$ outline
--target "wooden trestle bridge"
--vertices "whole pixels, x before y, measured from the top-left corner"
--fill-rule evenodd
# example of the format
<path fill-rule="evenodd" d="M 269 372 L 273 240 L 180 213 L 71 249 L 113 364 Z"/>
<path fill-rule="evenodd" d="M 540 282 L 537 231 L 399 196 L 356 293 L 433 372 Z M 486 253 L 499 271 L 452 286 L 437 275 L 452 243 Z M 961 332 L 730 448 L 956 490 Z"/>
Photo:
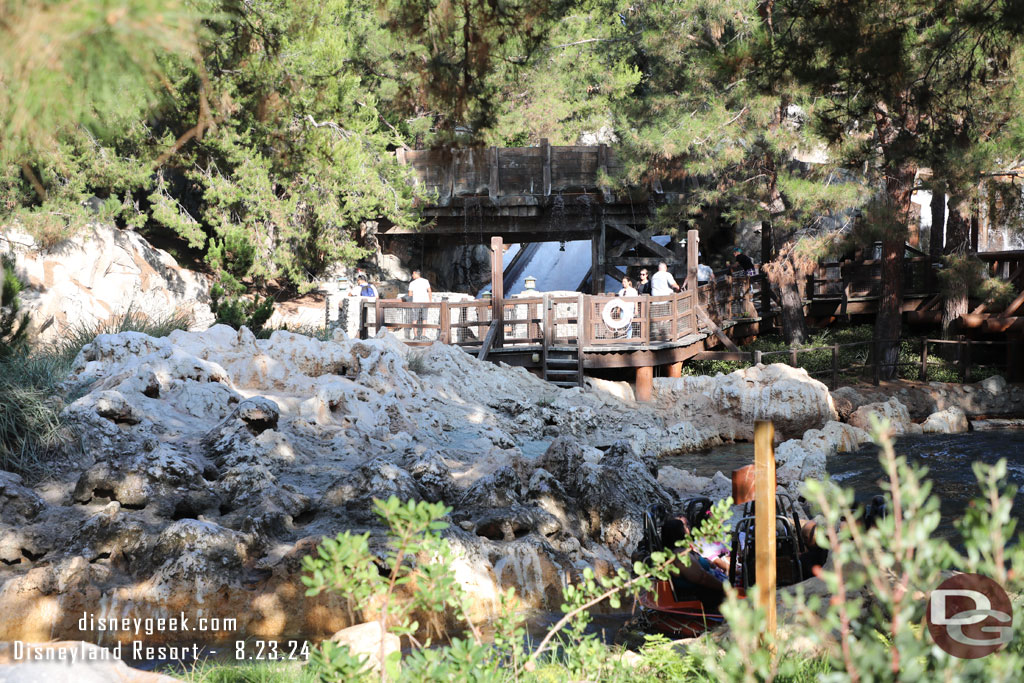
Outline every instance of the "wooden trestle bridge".
<path fill-rule="evenodd" d="M 649 220 L 658 203 L 678 201 L 695 178 L 682 179 L 675 184 L 614 191 L 606 182 L 622 169 L 607 146 L 552 147 L 543 141 L 539 147 L 470 149 L 398 150 L 399 160 L 411 166 L 415 179 L 433 198 L 423 214 L 432 224 L 420 231 L 386 226 L 379 235 L 385 240 L 413 239 L 438 242 L 491 243 L 493 300 L 408 303 L 397 300 L 363 301 L 360 307 L 360 337 L 371 337 L 386 327 L 409 345 L 455 344 L 480 357 L 528 368 L 545 379 L 567 386 L 582 384 L 587 369 L 636 368 L 637 399 L 649 397 L 654 368 L 661 367 L 670 376 L 678 376 L 685 360 L 715 354 L 718 347 L 730 349 L 775 327 L 779 301 L 760 276 L 728 276 L 697 286 L 698 232 L 690 230 L 685 241 L 657 242 Z M 591 239 L 590 294 L 526 293 L 507 299 L 503 298 L 503 240 L 518 243 Z M 804 287 L 804 313 L 810 325 L 821 326 L 876 311 L 881 280 L 881 261 L 860 260 L 822 263 Z M 1024 251 L 979 253 L 991 275 L 1012 282 L 1016 298 L 1007 306 L 975 301 L 959 322 L 960 333 L 1024 336 Z M 943 302 L 937 284 L 938 265 L 926 255 L 909 247 L 904 260 L 903 310 L 907 323 L 936 325 L 941 319 Z M 602 293 L 606 274 L 621 280 L 621 267 L 655 267 L 662 260 L 678 276 L 686 272 L 684 290 L 669 296 L 622 299 Z M 762 231 L 762 253 L 771 253 L 769 231 Z"/>

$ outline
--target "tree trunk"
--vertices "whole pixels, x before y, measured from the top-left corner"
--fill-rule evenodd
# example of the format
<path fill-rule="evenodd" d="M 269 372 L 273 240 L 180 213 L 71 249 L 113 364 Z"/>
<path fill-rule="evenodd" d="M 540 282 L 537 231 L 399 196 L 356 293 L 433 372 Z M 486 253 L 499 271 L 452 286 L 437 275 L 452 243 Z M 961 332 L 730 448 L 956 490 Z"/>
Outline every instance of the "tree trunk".
<path fill-rule="evenodd" d="M 942 330 L 944 338 L 948 338 L 953 326 L 961 316 L 968 312 L 968 289 L 966 277 L 957 275 L 957 266 L 963 266 L 962 260 L 967 258 L 970 249 L 971 233 L 971 219 L 969 206 L 958 197 L 951 197 L 949 203 L 948 234 L 949 238 L 947 242 L 948 252 L 947 266 L 953 268 L 953 277 L 946 278 L 944 290 L 944 305 L 942 321 Z"/>
<path fill-rule="evenodd" d="M 785 274 L 779 280 L 778 284 L 781 306 L 781 320 L 784 338 L 790 346 L 803 344 L 806 339 L 806 333 L 803 303 L 796 270 L 789 266 Z"/>
<path fill-rule="evenodd" d="M 932 261 L 937 263 L 943 255 L 944 241 L 945 213 L 945 184 L 938 184 L 933 190 L 931 205 L 931 212 L 932 220 L 930 232 L 929 251 Z"/>
<path fill-rule="evenodd" d="M 884 236 L 882 243 L 882 257 L 881 280 L 875 335 L 879 378 L 885 380 L 894 378 L 898 371 L 899 342 L 902 322 L 901 311 L 903 295 L 903 263 L 907 222 L 910 201 L 916 169 L 911 164 L 903 164 L 886 179 L 886 190 L 896 225 L 891 234 Z"/>

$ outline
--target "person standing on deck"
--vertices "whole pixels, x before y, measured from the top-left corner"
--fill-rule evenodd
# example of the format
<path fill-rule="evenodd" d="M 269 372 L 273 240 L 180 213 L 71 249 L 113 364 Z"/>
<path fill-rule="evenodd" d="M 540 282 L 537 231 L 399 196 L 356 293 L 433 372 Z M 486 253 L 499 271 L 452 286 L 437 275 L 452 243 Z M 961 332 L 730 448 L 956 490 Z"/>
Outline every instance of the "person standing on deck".
<path fill-rule="evenodd" d="M 674 291 L 679 292 L 681 289 L 668 269 L 667 263 L 663 261 L 658 264 L 658 271 L 651 280 L 651 294 L 654 296 L 664 296 L 669 295 Z"/>
<path fill-rule="evenodd" d="M 639 272 L 639 280 L 636 285 L 638 295 L 651 295 L 651 283 L 648 276 L 648 270 L 645 268 Z"/>
<path fill-rule="evenodd" d="M 758 273 L 754 263 L 750 257 L 743 253 L 741 247 L 735 247 L 733 251 L 735 260 L 738 266 L 744 271 L 746 276 L 756 276 Z"/>
<path fill-rule="evenodd" d="M 357 296 L 376 299 L 379 295 L 377 288 L 373 285 L 368 283 L 368 281 L 365 275 L 360 274 L 357 279 L 357 284 L 349 292 L 348 296 Z"/>
<path fill-rule="evenodd" d="M 424 304 L 430 303 L 432 295 L 432 289 L 429 281 L 422 277 L 419 269 L 412 271 L 412 279 L 408 287 L 408 293 L 409 301 L 413 303 Z M 416 331 L 416 339 L 423 338 L 423 324 L 425 317 L 426 306 L 419 306 L 412 309 L 414 312 L 413 316 L 417 324 Z"/>

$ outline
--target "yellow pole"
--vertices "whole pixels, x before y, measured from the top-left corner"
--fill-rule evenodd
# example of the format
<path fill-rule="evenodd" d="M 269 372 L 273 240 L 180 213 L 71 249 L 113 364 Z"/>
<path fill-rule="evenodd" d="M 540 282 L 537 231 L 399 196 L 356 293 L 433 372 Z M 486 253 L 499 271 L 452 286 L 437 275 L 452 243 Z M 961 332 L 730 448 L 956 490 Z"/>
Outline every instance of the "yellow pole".
<path fill-rule="evenodd" d="M 774 636 L 776 628 L 776 479 L 773 447 L 774 429 L 772 421 L 756 421 L 754 434 L 755 456 L 755 542 L 757 602 L 766 611 L 766 625 L 765 634 Z"/>

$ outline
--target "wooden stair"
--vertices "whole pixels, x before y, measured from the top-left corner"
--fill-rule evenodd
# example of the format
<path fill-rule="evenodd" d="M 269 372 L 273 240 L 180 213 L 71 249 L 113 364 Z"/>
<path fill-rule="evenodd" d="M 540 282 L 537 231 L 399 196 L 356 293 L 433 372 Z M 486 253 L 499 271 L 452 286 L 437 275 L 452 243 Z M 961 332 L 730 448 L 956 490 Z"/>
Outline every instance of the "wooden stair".
<path fill-rule="evenodd" d="M 544 362 L 544 379 L 563 388 L 583 386 L 583 374 L 580 367 L 580 358 L 576 347 L 551 347 L 546 350 Z"/>

